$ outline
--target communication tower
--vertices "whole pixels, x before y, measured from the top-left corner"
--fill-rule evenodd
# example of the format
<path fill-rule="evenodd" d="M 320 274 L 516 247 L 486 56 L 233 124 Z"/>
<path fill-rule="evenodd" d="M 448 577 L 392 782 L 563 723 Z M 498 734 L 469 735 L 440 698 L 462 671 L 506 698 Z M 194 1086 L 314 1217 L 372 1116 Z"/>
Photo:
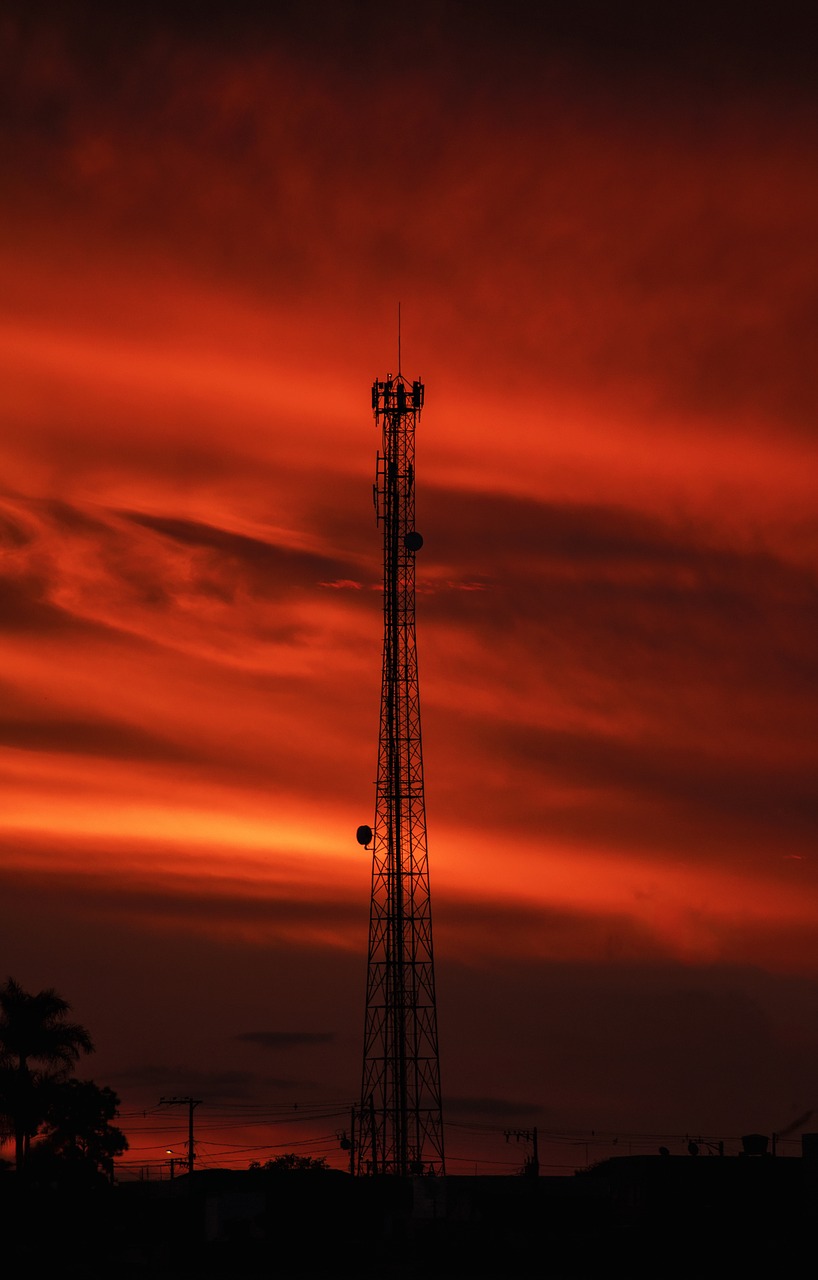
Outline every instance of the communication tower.
<path fill-rule="evenodd" d="M 400 372 L 372 385 L 372 409 L 383 436 L 373 489 L 377 521 L 383 532 L 383 608 L 384 630 L 379 747 L 374 828 L 361 826 L 357 841 L 373 851 L 362 1091 L 354 1165 L 358 1174 L 441 1174 L 445 1173 L 436 1004 L 415 623 L 415 557 L 424 541 L 415 528 L 415 431 L 424 402 L 424 383 L 407 380 Z"/>

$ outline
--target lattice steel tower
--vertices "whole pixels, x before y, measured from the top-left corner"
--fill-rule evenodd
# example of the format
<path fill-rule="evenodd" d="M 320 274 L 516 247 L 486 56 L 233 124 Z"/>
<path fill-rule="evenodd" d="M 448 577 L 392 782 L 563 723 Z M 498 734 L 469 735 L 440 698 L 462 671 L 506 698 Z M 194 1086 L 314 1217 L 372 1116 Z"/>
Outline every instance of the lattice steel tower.
<path fill-rule="evenodd" d="M 383 602 L 384 632 L 379 749 L 374 828 L 358 828 L 358 841 L 373 850 L 363 1073 L 355 1163 L 357 1173 L 408 1175 L 445 1173 L 436 1004 L 415 624 L 415 556 L 423 541 L 414 528 L 415 431 L 424 401 L 424 385 L 419 381 L 408 382 L 400 372 L 372 385 L 372 405 L 376 423 L 382 430 L 382 452 L 378 454 L 374 492 L 377 519 L 383 530 Z"/>

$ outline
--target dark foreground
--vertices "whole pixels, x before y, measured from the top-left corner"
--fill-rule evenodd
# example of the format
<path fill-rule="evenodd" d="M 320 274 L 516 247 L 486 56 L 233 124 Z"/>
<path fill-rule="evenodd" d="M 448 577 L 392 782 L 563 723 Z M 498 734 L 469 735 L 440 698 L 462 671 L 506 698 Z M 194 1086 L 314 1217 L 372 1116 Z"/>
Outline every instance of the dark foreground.
<path fill-rule="evenodd" d="M 11 1174 L 0 1179 L 3 1256 L 7 1274 L 50 1274 L 66 1280 L 246 1280 L 257 1277 L 314 1280 L 350 1275 L 366 1280 L 486 1276 L 504 1280 L 526 1277 L 572 1280 L 623 1273 L 631 1277 L 785 1275 L 812 1246 L 818 1226 L 818 1161 L 792 1158 L 635 1157 L 612 1160 L 574 1177 L 534 1178 L 354 1179 L 342 1173 L 270 1173 L 263 1171 L 205 1171 L 170 1181 L 105 1187 L 81 1194 L 43 1190 L 22 1194 Z"/>

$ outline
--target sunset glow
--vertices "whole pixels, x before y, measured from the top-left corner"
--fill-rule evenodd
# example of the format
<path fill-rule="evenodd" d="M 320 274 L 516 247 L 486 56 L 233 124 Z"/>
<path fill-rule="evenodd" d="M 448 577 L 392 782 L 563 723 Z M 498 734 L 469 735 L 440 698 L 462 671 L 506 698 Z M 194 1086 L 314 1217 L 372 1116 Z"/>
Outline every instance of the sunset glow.
<path fill-rule="evenodd" d="M 481 19 L 461 34 L 456 5 L 420 6 L 408 32 L 375 7 L 322 5 L 315 29 L 295 6 L 239 6 L 232 18 L 195 22 L 152 4 L 97 16 L 12 4 L 0 22 L 4 85 L 0 354 L 5 410 L 0 442 L 0 609 L 5 630 L 0 754 L 4 969 L 27 988 L 57 987 L 98 1044 L 87 1074 L 116 1089 L 135 1121 L 164 1094 L 195 1091 L 217 1107 L 328 1105 L 318 1151 L 345 1167 L 335 1136 L 359 1090 L 370 870 L 354 831 L 373 816 L 382 633 L 380 541 L 371 498 L 378 441 L 368 402 L 371 380 L 396 370 L 399 302 L 403 371 L 427 384 L 417 443 L 418 638 L 445 1117 L 488 1128 L 523 1122 L 561 1130 L 767 1132 L 818 1103 L 818 877 L 816 855 L 818 546 L 815 346 L 818 198 L 813 71 L 755 27 L 727 53 L 720 32 L 668 31 L 657 14 L 638 45 L 627 25 L 596 45 L 565 21 L 479 5 Z M 677 1065 L 665 1086 L 655 1069 L 654 1033 Z M 466 1131 L 451 1135 L 452 1158 L 470 1158 Z M 229 1164 L 261 1141 L 252 1125 Z"/>

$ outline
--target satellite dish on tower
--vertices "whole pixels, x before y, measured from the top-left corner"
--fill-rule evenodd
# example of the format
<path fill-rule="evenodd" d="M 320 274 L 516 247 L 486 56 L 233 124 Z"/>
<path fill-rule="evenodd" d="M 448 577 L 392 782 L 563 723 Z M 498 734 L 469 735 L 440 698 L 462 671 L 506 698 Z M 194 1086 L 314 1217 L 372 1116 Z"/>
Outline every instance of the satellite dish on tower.
<path fill-rule="evenodd" d="M 423 539 L 420 533 L 416 531 L 410 531 L 405 534 L 404 539 L 404 545 L 407 550 L 414 552 L 418 551 L 423 546 Z"/>
<path fill-rule="evenodd" d="M 367 825 L 362 825 L 357 828 L 356 834 L 356 838 L 359 844 L 366 847 L 371 843 L 373 836 L 373 830 Z"/>

